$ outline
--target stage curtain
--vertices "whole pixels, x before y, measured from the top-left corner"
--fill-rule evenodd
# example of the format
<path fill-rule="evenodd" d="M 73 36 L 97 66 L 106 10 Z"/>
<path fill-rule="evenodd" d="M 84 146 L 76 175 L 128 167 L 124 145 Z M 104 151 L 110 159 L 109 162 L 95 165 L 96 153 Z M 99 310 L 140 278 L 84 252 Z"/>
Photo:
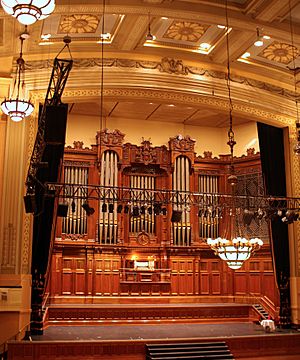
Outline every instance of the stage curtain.
<path fill-rule="evenodd" d="M 286 197 L 286 188 L 285 165 L 284 150 L 283 129 L 260 123 L 257 124 L 261 159 L 262 170 L 264 181 L 266 195 L 281 196 Z M 280 217 L 270 220 L 271 234 L 271 243 L 273 255 L 274 269 L 280 294 L 280 313 L 281 321 L 288 323 L 290 309 L 289 282 L 290 269 L 289 252 L 288 225 L 282 222 Z"/>

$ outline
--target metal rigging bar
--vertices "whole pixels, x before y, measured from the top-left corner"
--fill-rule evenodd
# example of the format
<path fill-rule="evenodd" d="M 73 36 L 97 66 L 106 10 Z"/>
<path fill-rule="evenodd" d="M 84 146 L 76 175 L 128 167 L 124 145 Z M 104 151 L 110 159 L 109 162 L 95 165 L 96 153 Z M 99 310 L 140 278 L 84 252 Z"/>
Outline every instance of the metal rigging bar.
<path fill-rule="evenodd" d="M 44 104 L 39 117 L 38 127 L 37 134 L 34 145 L 26 180 L 27 189 L 27 193 L 34 194 L 35 192 L 35 182 L 37 170 L 40 163 L 41 163 L 46 144 L 44 139 L 45 131 L 45 126 L 46 110 L 47 106 L 53 106 L 61 104 L 61 97 L 63 93 L 69 74 L 73 64 L 73 60 L 59 59 L 56 57 L 54 60 L 53 67 L 49 84 L 46 95 Z"/>
<path fill-rule="evenodd" d="M 124 203 L 133 201 L 139 203 L 157 203 L 179 205 L 195 205 L 199 207 L 209 207 L 213 206 L 230 207 L 232 203 L 231 200 L 233 196 L 236 201 L 236 206 L 243 209 L 287 209 L 300 211 L 300 198 L 295 197 L 265 196 L 237 195 L 218 193 L 204 193 L 184 191 L 160 189 L 153 190 L 149 189 L 132 188 L 111 186 L 92 185 L 57 183 L 51 183 L 49 182 L 45 184 L 48 191 L 55 197 L 67 199 L 72 199 L 79 198 L 88 200 L 89 199 L 101 200 Z"/>

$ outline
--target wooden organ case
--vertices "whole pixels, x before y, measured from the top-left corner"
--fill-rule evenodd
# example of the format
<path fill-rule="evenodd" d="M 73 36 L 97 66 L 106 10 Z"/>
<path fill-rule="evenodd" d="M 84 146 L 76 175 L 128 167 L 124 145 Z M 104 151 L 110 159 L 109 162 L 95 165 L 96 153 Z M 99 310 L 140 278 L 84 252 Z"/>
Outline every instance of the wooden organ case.
<path fill-rule="evenodd" d="M 143 191 L 132 201 L 109 202 L 104 198 L 85 198 L 85 194 L 77 193 L 77 198 L 64 200 L 69 203 L 67 217 L 58 217 L 51 263 L 51 275 L 48 288 L 51 303 L 98 303 L 104 297 L 165 297 L 201 298 L 208 302 L 225 301 L 234 299 L 267 298 L 273 304 L 279 303 L 274 280 L 267 222 L 263 219 L 256 219 L 246 231 L 256 231 L 256 227 L 261 229 L 264 246 L 238 270 L 233 271 L 211 251 L 205 242 L 205 238 L 218 236 L 225 222 L 214 203 L 207 207 L 185 205 L 173 203 L 157 203 L 154 190 L 158 189 L 193 192 L 225 193 L 229 191 L 226 181 L 230 158 L 226 155 L 213 158 L 211 152 L 205 152 L 203 157 L 195 155 L 194 149 L 195 141 L 188 136 L 178 136 L 169 139 L 168 146 L 151 147 L 151 141 L 143 140 L 140 146 L 124 142 L 124 134 L 117 130 L 111 132 L 106 129 L 96 134 L 97 144 L 85 149 L 81 141 L 74 142 L 74 147 L 65 148 L 62 182 L 86 185 L 125 187 L 137 192 L 148 188 L 147 197 Z M 250 149 L 245 156 L 234 159 L 236 173 L 239 179 L 238 192 L 243 195 L 259 195 L 263 188 L 259 154 Z"/>

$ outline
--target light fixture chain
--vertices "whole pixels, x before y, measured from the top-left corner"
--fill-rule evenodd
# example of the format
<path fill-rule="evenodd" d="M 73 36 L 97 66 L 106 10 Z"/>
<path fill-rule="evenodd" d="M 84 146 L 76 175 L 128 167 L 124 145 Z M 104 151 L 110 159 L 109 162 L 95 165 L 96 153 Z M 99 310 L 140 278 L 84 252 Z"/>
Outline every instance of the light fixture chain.
<path fill-rule="evenodd" d="M 294 37 L 293 26 L 292 15 L 291 0 L 289 0 L 289 17 L 291 38 L 292 50 L 292 62 L 293 66 L 294 84 L 295 101 L 296 109 L 296 123 L 298 128 L 300 126 L 299 113 L 297 95 L 297 88 L 296 69 L 295 60 L 296 56 L 295 52 Z M 300 137 L 300 132 L 299 130 L 298 137 L 298 142 Z"/>

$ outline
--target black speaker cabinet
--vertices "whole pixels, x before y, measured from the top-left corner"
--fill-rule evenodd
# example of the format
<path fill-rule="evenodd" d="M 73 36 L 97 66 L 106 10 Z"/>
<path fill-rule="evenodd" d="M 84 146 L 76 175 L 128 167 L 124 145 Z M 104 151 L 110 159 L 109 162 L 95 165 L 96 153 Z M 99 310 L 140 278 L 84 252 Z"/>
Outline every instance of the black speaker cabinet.
<path fill-rule="evenodd" d="M 65 145 L 65 139 L 67 119 L 68 109 L 68 105 L 64 104 L 61 104 L 57 106 L 46 106 L 45 127 L 44 139 L 46 144 L 57 145 Z"/>
<path fill-rule="evenodd" d="M 171 222 L 180 222 L 182 218 L 182 211 L 180 210 L 174 210 L 172 211 Z"/>
<path fill-rule="evenodd" d="M 25 212 L 28 213 L 35 213 L 37 209 L 36 201 L 35 196 L 36 195 L 25 195 L 24 198 Z"/>
<path fill-rule="evenodd" d="M 57 216 L 60 217 L 67 217 L 68 211 L 68 204 L 65 204 L 61 203 L 63 204 L 58 204 L 57 211 Z"/>

